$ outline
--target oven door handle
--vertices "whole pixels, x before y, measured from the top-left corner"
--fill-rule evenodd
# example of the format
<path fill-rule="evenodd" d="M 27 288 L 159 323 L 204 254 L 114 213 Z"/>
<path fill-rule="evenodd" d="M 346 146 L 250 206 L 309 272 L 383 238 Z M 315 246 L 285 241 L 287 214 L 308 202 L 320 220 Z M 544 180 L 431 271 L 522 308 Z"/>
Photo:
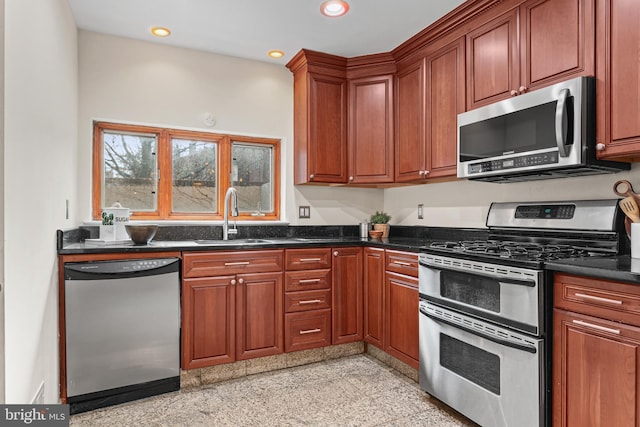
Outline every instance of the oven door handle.
<path fill-rule="evenodd" d="M 439 265 L 435 266 L 427 264 L 420 262 L 420 265 L 434 270 L 445 271 L 449 271 L 459 273 L 465 273 L 473 275 L 487 277 L 495 280 L 504 285 L 517 285 L 531 287 L 536 287 L 536 281 L 532 279 L 530 280 L 509 278 L 505 280 L 499 276 L 474 270 L 467 270 L 451 268 L 443 267 Z"/>
<path fill-rule="evenodd" d="M 481 333 L 472 329 L 440 318 L 432 315 L 424 311 L 422 307 L 420 307 L 419 310 L 421 314 L 433 320 L 434 321 L 443 323 L 448 325 L 465 331 L 479 337 L 487 339 L 495 343 L 520 350 L 522 350 L 534 354 L 537 352 L 536 348 L 512 342 L 508 340 L 503 339 L 493 336 Z"/>

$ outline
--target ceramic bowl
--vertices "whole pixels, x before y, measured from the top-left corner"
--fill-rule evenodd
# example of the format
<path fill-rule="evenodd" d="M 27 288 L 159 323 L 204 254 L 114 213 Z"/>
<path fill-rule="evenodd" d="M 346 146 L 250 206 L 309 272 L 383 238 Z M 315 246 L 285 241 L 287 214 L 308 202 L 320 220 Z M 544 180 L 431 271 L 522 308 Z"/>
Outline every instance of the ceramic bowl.
<path fill-rule="evenodd" d="M 158 229 L 158 225 L 153 224 L 149 225 L 134 225 L 126 224 L 125 228 L 132 241 L 136 244 L 147 244 L 155 235 Z"/>

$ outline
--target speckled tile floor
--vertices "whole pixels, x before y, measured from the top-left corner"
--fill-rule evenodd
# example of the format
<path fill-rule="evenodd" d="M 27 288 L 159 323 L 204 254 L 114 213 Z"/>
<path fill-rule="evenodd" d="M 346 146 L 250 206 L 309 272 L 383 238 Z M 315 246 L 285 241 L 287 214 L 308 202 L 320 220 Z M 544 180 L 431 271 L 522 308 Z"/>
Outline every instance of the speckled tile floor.
<path fill-rule="evenodd" d="M 260 426 L 427 426 L 440 427 L 471 426 L 475 425 L 445 409 L 420 390 L 416 383 L 371 357 L 363 354 L 244 377 L 219 383 L 193 390 L 176 392 L 72 416 L 70 426 Z"/>

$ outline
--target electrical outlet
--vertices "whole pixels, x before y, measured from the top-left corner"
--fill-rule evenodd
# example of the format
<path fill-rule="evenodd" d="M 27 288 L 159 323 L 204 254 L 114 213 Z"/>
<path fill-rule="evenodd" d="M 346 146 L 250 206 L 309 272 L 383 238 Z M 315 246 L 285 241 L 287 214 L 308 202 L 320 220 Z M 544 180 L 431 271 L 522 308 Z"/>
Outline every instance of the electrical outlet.
<path fill-rule="evenodd" d="M 33 399 L 32 400 L 32 404 L 44 404 L 44 389 L 45 385 L 44 381 L 42 381 Z"/>
<path fill-rule="evenodd" d="M 302 219 L 309 219 L 310 217 L 310 206 L 299 206 L 299 218 Z"/>
<path fill-rule="evenodd" d="M 418 219 L 423 219 L 423 211 L 424 205 L 422 204 L 418 204 Z"/>

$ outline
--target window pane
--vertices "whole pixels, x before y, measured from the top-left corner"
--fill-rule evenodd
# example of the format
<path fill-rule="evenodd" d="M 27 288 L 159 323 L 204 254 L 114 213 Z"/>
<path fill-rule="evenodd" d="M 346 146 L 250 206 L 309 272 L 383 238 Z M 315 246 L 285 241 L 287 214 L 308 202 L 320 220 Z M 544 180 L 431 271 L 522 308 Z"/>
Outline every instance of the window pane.
<path fill-rule="evenodd" d="M 178 139 L 172 139 L 172 168 L 173 172 L 172 187 L 172 212 L 217 212 L 216 198 L 217 190 L 216 170 L 217 160 L 217 143 Z"/>
<path fill-rule="evenodd" d="M 138 211 L 157 211 L 157 182 L 156 178 L 157 163 L 156 159 L 157 145 L 156 135 L 135 134 L 103 132 L 103 154 L 104 162 L 102 208 L 111 206 L 118 201 L 122 206 Z"/>
<path fill-rule="evenodd" d="M 238 206 L 240 211 L 252 213 L 259 211 L 268 213 L 273 212 L 273 148 L 270 146 L 232 142 L 232 161 L 231 180 L 238 193 Z"/>

